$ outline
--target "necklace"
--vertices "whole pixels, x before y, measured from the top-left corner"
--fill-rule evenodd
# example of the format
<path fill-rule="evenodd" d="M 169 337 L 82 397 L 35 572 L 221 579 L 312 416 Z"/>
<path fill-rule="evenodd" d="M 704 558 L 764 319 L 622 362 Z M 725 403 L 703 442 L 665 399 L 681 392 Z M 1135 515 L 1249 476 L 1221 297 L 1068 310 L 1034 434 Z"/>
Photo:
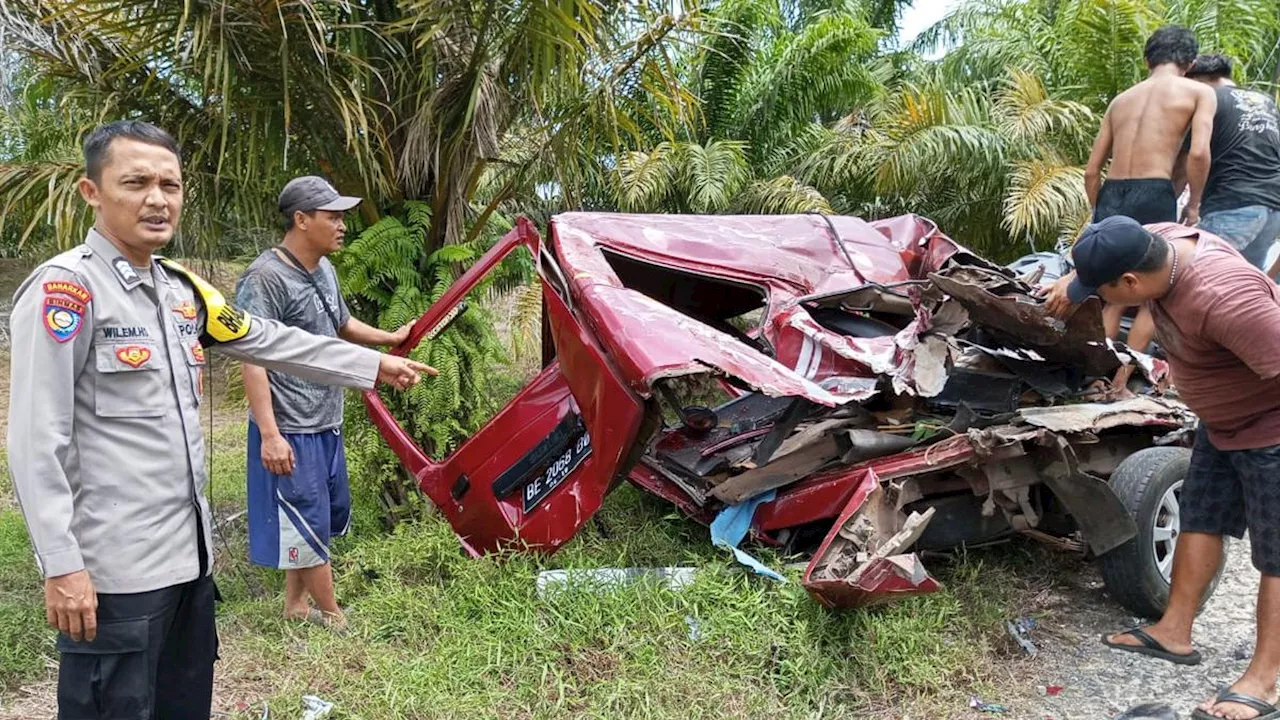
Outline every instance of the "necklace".
<path fill-rule="evenodd" d="M 1170 275 L 1169 278 L 1169 287 L 1172 288 L 1175 281 L 1178 265 L 1178 254 L 1176 246 L 1171 243 L 1170 244 L 1173 256 Z"/>

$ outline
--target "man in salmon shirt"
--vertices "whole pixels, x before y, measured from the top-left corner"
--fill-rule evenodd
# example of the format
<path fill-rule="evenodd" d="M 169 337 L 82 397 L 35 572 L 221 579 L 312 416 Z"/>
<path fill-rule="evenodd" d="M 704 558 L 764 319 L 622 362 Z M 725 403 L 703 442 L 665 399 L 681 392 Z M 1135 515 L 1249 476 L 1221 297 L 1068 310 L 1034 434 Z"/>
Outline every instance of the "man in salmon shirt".
<path fill-rule="evenodd" d="M 1278 719 L 1276 680 L 1280 667 L 1280 289 L 1224 240 L 1201 230 L 1173 223 L 1141 225 L 1129 217 L 1114 216 L 1088 226 L 1072 250 L 1076 274 L 1067 288 L 1070 301 L 1077 304 L 1092 295 L 1123 306 L 1145 304 L 1153 313 L 1158 341 L 1165 350 L 1179 395 L 1201 419 L 1180 500 L 1181 532 L 1177 540 L 1169 604 L 1162 619 L 1155 625 L 1102 638 L 1108 646 L 1184 664 L 1198 664 L 1201 655 L 1192 648 L 1192 627 L 1200 602 L 1221 564 L 1224 534 L 1239 538 L 1249 529 L 1253 562 L 1263 575 L 1258 598 L 1257 645 L 1250 667 L 1233 686 L 1199 706 L 1192 718 Z M 1070 307 L 1052 307 L 1064 316 Z"/>

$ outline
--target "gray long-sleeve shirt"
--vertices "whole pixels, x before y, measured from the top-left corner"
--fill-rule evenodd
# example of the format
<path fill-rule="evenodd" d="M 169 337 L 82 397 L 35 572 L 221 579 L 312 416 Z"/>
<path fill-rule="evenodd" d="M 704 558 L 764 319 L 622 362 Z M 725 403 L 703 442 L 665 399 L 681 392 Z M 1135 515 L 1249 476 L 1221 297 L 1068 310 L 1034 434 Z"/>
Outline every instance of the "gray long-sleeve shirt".
<path fill-rule="evenodd" d="M 323 383 L 368 389 L 376 382 L 380 353 L 335 339 L 317 337 L 270 320 L 243 317 L 231 309 L 208 319 L 206 302 L 192 280 L 154 260 L 148 268 L 134 268 L 105 237 L 91 230 L 84 244 L 43 263 L 17 290 L 10 319 L 12 346 L 8 456 L 16 491 L 42 572 L 47 578 L 86 569 L 99 593 L 140 593 L 194 580 L 199 573 L 197 523 L 207 551 L 205 567 L 213 567 L 204 442 L 199 416 L 207 344 L 235 358 Z"/>

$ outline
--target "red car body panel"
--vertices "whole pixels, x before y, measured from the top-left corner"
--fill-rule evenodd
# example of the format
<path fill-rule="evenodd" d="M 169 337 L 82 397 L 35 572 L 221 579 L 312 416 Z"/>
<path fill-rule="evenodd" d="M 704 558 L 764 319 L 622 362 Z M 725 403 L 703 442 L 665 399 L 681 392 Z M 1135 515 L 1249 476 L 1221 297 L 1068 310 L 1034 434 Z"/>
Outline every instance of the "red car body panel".
<path fill-rule="evenodd" d="M 643 402 L 628 390 L 593 338 L 580 325 L 558 294 L 544 283 L 548 324 L 557 349 L 558 361 L 549 365 L 488 423 L 446 458 L 438 462 L 428 457 L 405 432 L 376 393 L 365 393 L 365 403 L 375 424 L 422 490 L 448 519 L 466 550 L 475 556 L 513 543 L 552 551 L 574 536 L 599 508 L 620 467 L 634 445 L 643 415 Z M 493 482 L 527 455 L 563 421 L 575 412 L 583 418 L 592 453 L 530 513 L 522 505 L 522 491 L 496 497 Z M 454 287 L 415 324 L 409 340 L 398 352 L 403 354 L 413 347 L 454 308 L 486 273 L 517 248 L 526 247 L 536 259 L 541 257 L 541 241 L 532 224 L 522 218 L 515 229 L 457 282 Z"/>

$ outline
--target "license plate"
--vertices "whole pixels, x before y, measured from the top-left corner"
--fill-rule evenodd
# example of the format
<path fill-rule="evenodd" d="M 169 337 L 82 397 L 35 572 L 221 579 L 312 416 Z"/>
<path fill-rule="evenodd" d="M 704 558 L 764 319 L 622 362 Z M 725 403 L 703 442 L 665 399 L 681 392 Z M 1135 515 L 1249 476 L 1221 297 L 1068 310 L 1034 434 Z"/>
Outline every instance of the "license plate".
<path fill-rule="evenodd" d="M 589 434 L 584 429 L 581 435 L 574 440 L 563 453 L 550 463 L 544 471 L 535 476 L 523 486 L 522 492 L 524 513 L 529 513 L 534 509 L 553 491 L 558 487 L 590 456 L 592 451 Z"/>

